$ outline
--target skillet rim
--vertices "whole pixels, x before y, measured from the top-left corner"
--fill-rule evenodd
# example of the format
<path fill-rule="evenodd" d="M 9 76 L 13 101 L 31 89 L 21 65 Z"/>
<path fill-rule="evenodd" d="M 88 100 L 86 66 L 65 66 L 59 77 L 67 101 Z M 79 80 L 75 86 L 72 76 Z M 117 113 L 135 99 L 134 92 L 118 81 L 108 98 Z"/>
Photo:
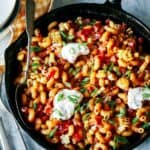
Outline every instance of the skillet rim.
<path fill-rule="evenodd" d="M 122 14 L 126 16 L 129 20 L 132 19 L 135 23 L 139 25 L 147 32 L 148 32 L 148 39 L 146 40 L 150 41 L 150 29 L 141 21 L 132 15 L 128 13 L 121 9 L 111 8 L 112 4 L 110 5 L 105 4 L 89 3 L 80 3 L 78 4 L 74 4 L 68 5 L 58 8 L 57 8 L 53 10 L 47 14 L 46 14 L 35 21 L 36 27 L 37 25 L 42 23 L 42 18 L 46 18 L 48 16 L 52 16 L 50 15 L 56 14 L 56 12 L 73 7 L 88 7 L 104 7 L 104 9 L 108 9 L 107 8 L 114 10 L 112 11 L 117 11 Z M 41 145 L 46 148 L 50 148 L 50 146 L 54 146 L 54 144 L 50 144 L 46 145 L 47 142 L 44 142 L 44 143 L 38 139 L 37 139 L 36 135 L 37 135 L 35 132 L 30 130 L 26 128 L 18 117 L 17 112 L 16 113 L 14 109 L 13 111 L 13 107 L 11 103 L 10 96 L 7 83 L 8 75 L 8 67 L 9 69 L 8 63 L 8 59 L 9 51 L 11 51 L 11 47 L 15 47 L 19 42 L 20 41 L 23 39 L 26 39 L 26 36 L 25 31 L 19 38 L 6 49 L 5 54 L 5 62 L 6 66 L 5 79 L 4 78 L 5 82 L 6 94 L 7 100 L 13 113 L 14 117 L 15 117 L 22 128 L 27 134 L 31 136 L 32 139 L 34 139 L 34 141 L 40 145 Z M 134 143 L 128 147 L 126 148 L 131 149 L 137 146 L 142 143 L 149 137 L 150 133 L 149 133 L 143 138 L 138 140 Z M 108 14 L 107 15 L 108 17 Z"/>

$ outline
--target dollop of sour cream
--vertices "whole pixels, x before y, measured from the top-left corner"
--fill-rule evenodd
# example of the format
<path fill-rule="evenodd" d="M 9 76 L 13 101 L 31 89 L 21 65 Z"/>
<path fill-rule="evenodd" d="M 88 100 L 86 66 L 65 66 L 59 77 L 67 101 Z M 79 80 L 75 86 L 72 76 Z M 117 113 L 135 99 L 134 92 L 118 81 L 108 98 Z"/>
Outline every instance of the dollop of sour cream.
<path fill-rule="evenodd" d="M 68 62 L 73 63 L 75 62 L 78 56 L 83 55 L 88 55 L 89 53 L 89 49 L 85 44 L 79 43 L 69 43 L 65 45 L 62 49 L 62 50 L 61 54 L 63 58 L 67 60 Z"/>
<path fill-rule="evenodd" d="M 64 90 L 59 91 L 56 95 L 54 99 L 54 107 L 52 115 L 52 118 L 60 119 L 62 120 L 66 120 L 70 119 L 73 115 L 76 107 L 82 100 L 83 99 L 83 95 L 79 92 L 75 90 L 66 89 L 62 89 Z"/>
<path fill-rule="evenodd" d="M 135 88 L 129 89 L 128 94 L 128 106 L 132 109 L 137 109 L 142 107 L 142 102 L 145 100 L 150 100 L 150 97 L 146 97 L 146 99 L 144 95 L 147 94 L 148 95 L 149 94 L 150 96 L 150 90 L 146 90 L 146 89 L 142 87 L 139 87 Z"/>

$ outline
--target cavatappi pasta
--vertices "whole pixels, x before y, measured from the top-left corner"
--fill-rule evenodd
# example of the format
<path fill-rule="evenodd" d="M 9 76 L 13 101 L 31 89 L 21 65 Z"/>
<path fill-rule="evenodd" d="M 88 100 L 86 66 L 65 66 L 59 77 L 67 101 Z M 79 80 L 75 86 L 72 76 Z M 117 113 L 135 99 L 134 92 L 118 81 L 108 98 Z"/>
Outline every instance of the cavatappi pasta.
<path fill-rule="evenodd" d="M 48 27 L 48 33 L 46 37 L 42 35 L 39 29 L 35 29 L 32 39 L 31 54 L 29 76 L 27 82 L 27 88 L 22 95 L 22 112 L 29 123 L 33 124 L 36 130 L 45 136 L 48 141 L 60 145 L 59 150 L 64 149 L 74 150 L 79 149 L 84 149 L 88 146 L 90 150 L 104 150 L 117 149 L 122 145 L 130 143 L 127 138 L 135 134 L 144 134 L 150 126 L 150 106 L 146 104 L 143 104 L 142 108 L 132 109 L 128 106 L 128 91 L 130 88 L 143 87 L 148 86 L 145 88 L 149 89 L 150 77 L 150 55 L 143 53 L 142 49 L 143 39 L 134 35 L 132 29 L 125 24 L 124 23 L 118 24 L 109 19 L 104 22 L 93 19 L 79 17 L 75 20 L 69 20 L 65 22 L 59 22 L 55 21 L 50 23 Z M 67 120 L 57 119 L 52 117 L 54 106 L 54 100 L 59 92 L 64 90 L 62 89 L 68 89 L 80 92 L 83 97 L 82 101 L 77 104 L 71 118 Z M 89 50 L 88 54 L 78 56 L 74 63 L 71 63 L 62 57 L 62 48 L 69 43 L 77 43 L 86 46 Z M 26 66 L 26 48 L 21 48 L 17 56 L 17 59 L 20 63 L 23 72 Z M 23 81 L 23 73 L 20 74 L 15 81 L 15 85 Z M 59 101 L 64 98 L 62 94 L 59 97 Z M 71 97 L 71 100 L 75 101 L 77 97 Z M 62 114 L 59 111 L 60 119 Z M 73 51 L 77 49 L 72 49 Z"/>

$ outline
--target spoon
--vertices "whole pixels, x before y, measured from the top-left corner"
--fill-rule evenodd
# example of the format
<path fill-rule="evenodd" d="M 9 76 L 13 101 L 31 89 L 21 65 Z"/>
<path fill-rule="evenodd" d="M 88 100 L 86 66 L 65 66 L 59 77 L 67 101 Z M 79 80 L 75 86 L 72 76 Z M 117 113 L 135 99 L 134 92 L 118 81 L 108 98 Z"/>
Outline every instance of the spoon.
<path fill-rule="evenodd" d="M 34 0 L 27 0 L 26 3 L 26 31 L 28 40 L 27 45 L 27 60 L 25 75 L 25 79 L 23 83 L 18 85 L 16 88 L 15 97 L 15 101 L 17 109 L 17 110 L 19 117 L 23 123 L 27 128 L 31 129 L 32 127 L 24 121 L 23 116 L 20 109 L 21 107 L 21 96 L 24 91 L 24 90 L 27 86 L 28 73 L 29 69 L 30 61 L 30 51 L 31 39 L 33 34 L 33 30 L 34 18 L 35 5 L 33 1 Z"/>

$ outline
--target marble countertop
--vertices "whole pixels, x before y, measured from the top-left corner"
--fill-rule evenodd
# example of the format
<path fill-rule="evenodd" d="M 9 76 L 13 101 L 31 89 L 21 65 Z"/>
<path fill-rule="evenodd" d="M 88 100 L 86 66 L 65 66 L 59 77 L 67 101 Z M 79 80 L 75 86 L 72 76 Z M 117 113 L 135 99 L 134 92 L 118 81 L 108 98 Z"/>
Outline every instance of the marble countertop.
<path fill-rule="evenodd" d="M 0 104 L 0 116 L 2 116 L 3 120 L 6 123 L 4 124 L 7 134 L 8 141 L 11 146 L 12 150 L 25 150 L 25 147 L 24 147 L 22 142 L 19 137 L 20 137 L 19 133 L 18 132 L 18 128 L 15 124 L 14 126 L 15 122 L 14 119 L 11 114 L 8 113 L 6 109 L 2 106 L 1 101 Z M 142 21 L 149 27 L 150 27 L 150 10 L 149 8 L 150 4 L 150 0 L 122 0 L 122 8 L 128 12 L 132 14 L 138 18 Z M 53 9 L 59 7 L 69 4 L 84 2 L 95 3 L 103 3 L 106 1 L 104 0 L 54 0 L 54 2 Z M 45 150 L 35 142 L 22 130 L 21 131 L 23 135 L 26 146 L 28 150 Z M 133 150 L 146 150 L 150 149 L 150 138 L 148 138 L 144 143 L 140 145 L 136 148 Z"/>

